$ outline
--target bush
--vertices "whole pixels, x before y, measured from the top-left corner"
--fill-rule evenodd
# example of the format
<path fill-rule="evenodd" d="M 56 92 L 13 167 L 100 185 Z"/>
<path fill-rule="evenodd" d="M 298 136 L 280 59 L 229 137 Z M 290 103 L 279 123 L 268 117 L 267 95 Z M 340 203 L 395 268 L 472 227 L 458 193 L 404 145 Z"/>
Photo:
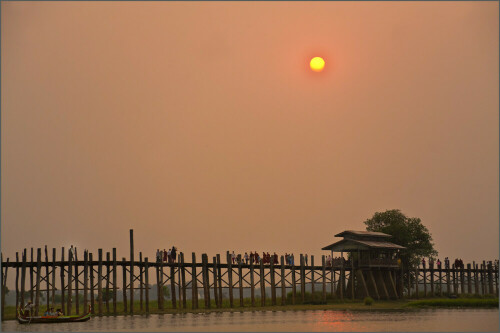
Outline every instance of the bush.
<path fill-rule="evenodd" d="M 371 297 L 365 297 L 364 300 L 364 304 L 368 306 L 372 305 L 374 301 Z"/>

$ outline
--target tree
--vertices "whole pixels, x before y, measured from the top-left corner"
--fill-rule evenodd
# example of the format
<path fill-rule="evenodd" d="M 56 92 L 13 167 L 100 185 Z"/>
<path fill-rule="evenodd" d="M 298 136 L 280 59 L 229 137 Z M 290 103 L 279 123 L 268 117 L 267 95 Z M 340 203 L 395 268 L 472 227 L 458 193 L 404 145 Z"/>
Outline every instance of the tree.
<path fill-rule="evenodd" d="M 394 209 L 383 212 L 376 212 L 373 217 L 365 221 L 367 231 L 373 231 L 386 233 L 392 235 L 392 242 L 407 248 L 401 251 L 401 256 L 402 264 L 406 267 L 416 267 L 423 257 L 435 257 L 438 253 L 434 248 L 432 241 L 432 237 L 428 229 L 421 223 L 421 219 L 414 217 L 410 218 L 405 215 L 398 209 Z"/>

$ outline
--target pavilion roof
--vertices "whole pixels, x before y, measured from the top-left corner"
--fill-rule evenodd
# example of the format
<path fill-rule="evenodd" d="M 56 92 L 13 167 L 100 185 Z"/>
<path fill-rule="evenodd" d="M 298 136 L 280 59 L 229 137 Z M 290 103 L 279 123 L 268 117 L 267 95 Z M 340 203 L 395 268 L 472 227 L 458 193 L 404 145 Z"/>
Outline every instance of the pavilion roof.
<path fill-rule="evenodd" d="M 357 236 L 360 237 L 374 237 L 387 238 L 391 237 L 391 235 L 384 233 L 381 232 L 365 231 L 346 230 L 342 232 L 335 235 L 335 237 L 345 237 L 351 235 Z"/>
<path fill-rule="evenodd" d="M 405 249 L 405 247 L 390 242 L 384 241 L 364 240 L 356 239 L 352 239 L 346 238 L 344 239 L 329 245 L 322 248 L 322 250 L 331 250 L 337 252 L 343 251 L 347 252 L 360 249 L 367 250 L 372 249 L 385 250 L 392 250 Z"/>

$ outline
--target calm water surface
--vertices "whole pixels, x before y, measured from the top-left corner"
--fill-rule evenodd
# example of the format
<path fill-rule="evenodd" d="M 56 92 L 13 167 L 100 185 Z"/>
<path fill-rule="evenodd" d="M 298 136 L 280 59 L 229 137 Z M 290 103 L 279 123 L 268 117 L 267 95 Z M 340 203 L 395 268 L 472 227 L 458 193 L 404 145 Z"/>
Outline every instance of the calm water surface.
<path fill-rule="evenodd" d="M 358 312 L 325 310 L 311 311 L 259 311 L 249 312 L 194 314 L 172 314 L 143 316 L 109 317 L 93 318 L 89 321 L 84 323 L 74 323 L 21 325 L 16 322 L 12 321 L 2 323 L 2 331 L 26 331 L 30 332 L 71 331 L 135 331 L 139 332 L 156 331 L 286 331 L 425 331 L 451 331 L 455 332 L 474 331 L 499 331 L 499 309 L 436 309 L 434 310 Z"/>

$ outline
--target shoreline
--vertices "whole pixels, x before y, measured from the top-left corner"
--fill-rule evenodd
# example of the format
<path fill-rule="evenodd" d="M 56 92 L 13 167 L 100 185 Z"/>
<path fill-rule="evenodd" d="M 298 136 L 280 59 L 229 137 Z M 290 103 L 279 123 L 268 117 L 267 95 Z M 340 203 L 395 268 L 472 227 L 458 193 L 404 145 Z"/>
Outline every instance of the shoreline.
<path fill-rule="evenodd" d="M 163 310 L 152 310 L 147 315 L 145 311 L 138 311 L 132 315 L 121 311 L 117 312 L 116 316 L 141 316 L 168 314 L 185 314 L 189 313 L 196 314 L 233 312 L 298 311 L 325 310 L 342 311 L 417 311 L 423 309 L 433 309 L 438 308 L 459 309 L 498 308 L 498 298 L 483 299 L 479 298 L 459 299 L 455 299 L 435 298 L 437 299 L 403 300 L 374 301 L 372 305 L 365 305 L 362 300 L 335 303 L 319 304 L 315 305 L 311 304 L 281 305 L 271 305 L 251 307 L 252 306 L 213 308 L 207 309 L 203 308 L 199 309 L 175 309 L 171 308 Z M 5 306 L 5 321 L 16 320 L 15 310 L 15 306 Z M 104 313 L 100 316 L 96 314 L 91 317 L 111 317 L 115 316 L 113 313 Z"/>

